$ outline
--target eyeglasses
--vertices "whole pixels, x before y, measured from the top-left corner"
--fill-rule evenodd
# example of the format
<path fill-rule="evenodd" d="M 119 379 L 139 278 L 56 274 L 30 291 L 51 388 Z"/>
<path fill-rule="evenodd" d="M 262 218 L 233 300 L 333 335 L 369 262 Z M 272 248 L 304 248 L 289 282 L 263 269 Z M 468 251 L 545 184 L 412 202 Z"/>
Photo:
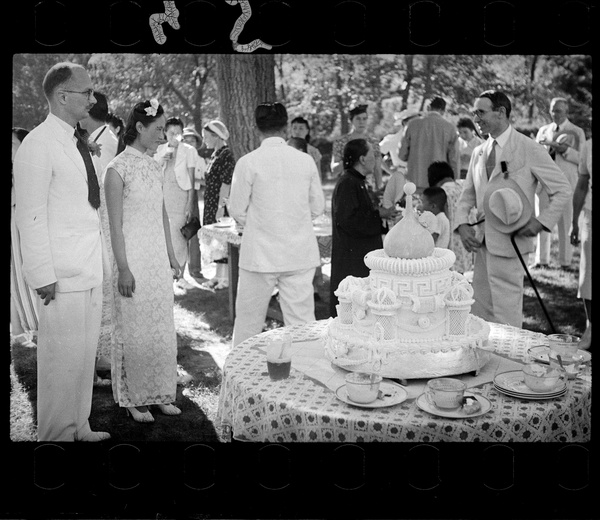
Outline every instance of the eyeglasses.
<path fill-rule="evenodd" d="M 77 91 L 62 89 L 63 92 L 74 93 L 82 94 L 87 96 L 88 99 L 92 97 L 94 94 L 94 90 L 92 89 L 88 89 L 84 91 Z"/>
<path fill-rule="evenodd" d="M 473 117 L 477 117 L 482 118 L 483 116 L 489 112 L 494 111 L 492 110 L 487 110 L 489 111 L 483 110 L 479 110 L 473 110 L 471 113 Z"/>

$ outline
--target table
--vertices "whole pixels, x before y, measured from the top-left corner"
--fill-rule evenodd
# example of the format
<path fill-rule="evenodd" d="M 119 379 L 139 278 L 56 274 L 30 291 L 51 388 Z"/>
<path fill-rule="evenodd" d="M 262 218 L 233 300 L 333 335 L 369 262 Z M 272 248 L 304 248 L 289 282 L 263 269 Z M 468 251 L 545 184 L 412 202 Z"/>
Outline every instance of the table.
<path fill-rule="evenodd" d="M 492 374 L 487 382 L 481 383 L 482 378 L 471 375 L 459 376 L 469 385 L 469 391 L 482 395 L 491 401 L 492 409 L 486 415 L 465 419 L 446 419 L 428 414 L 417 407 L 416 400 L 427 380 L 409 380 L 407 386 L 409 398 L 400 404 L 386 408 L 373 409 L 357 408 L 338 400 L 331 388 L 307 369 L 303 350 L 309 351 L 313 361 L 322 371 L 341 372 L 342 381 L 345 372 L 327 361 L 322 347 L 329 320 L 321 320 L 301 326 L 285 327 L 293 335 L 293 346 L 296 350 L 289 379 L 273 382 L 268 378 L 264 349 L 274 329 L 255 336 L 238 345 L 226 359 L 217 415 L 217 419 L 235 440 L 263 442 L 422 442 L 457 441 L 510 442 L 588 442 L 591 437 L 591 362 L 580 378 L 568 381 L 568 391 L 563 397 L 545 401 L 523 400 L 509 397 L 495 390 L 492 382 L 494 371 L 501 372 L 508 362 L 520 368 L 527 359 L 527 349 L 532 345 L 547 343 L 545 335 L 504 325 L 491 324 L 490 344 L 494 347 L 490 360 L 480 371 L 490 370 Z"/>
<path fill-rule="evenodd" d="M 235 321 L 235 302 L 236 298 L 239 272 L 239 252 L 242 239 L 242 232 L 237 224 L 223 228 L 218 223 L 203 226 L 200 230 L 202 254 L 208 261 L 212 261 L 227 257 L 228 263 L 229 285 L 228 289 L 230 318 Z M 325 215 L 313 221 L 313 229 L 317 238 L 322 265 L 331 262 L 331 220 Z M 281 320 L 281 316 L 270 316 L 269 311 L 267 315 Z M 320 277 L 320 268 L 315 276 Z"/>

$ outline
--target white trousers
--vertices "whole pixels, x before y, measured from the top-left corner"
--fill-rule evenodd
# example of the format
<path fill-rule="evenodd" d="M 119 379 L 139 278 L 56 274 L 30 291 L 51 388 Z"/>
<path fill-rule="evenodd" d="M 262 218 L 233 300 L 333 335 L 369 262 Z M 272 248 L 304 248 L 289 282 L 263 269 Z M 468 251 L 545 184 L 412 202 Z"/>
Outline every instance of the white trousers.
<path fill-rule="evenodd" d="M 102 285 L 90 290 L 74 292 L 57 292 L 55 299 L 47 305 L 39 304 L 39 325 L 37 355 L 37 401 L 38 441 L 73 441 L 86 435 L 91 430 L 88 421 L 91 409 L 95 359 L 100 330 L 102 303 Z"/>
<path fill-rule="evenodd" d="M 525 273 L 521 263 L 518 257 L 510 258 L 493 255 L 488 251 L 484 244 L 477 251 L 474 268 L 473 281 L 474 298 L 475 302 L 472 307 L 472 313 L 488 321 L 503 324 L 508 324 L 521 329 L 523 318 L 523 284 Z M 526 266 L 527 265 L 529 254 L 522 254 Z"/>
<path fill-rule="evenodd" d="M 579 274 L 578 297 L 583 299 L 592 300 L 592 214 L 592 210 L 588 209 L 584 209 L 580 221 L 580 246 L 581 244 Z"/>
<path fill-rule="evenodd" d="M 558 260 L 561 266 L 571 266 L 573 255 L 573 249 L 570 241 L 570 237 L 569 233 L 572 220 L 572 214 L 573 210 L 571 202 L 565 208 L 562 215 L 557 223 L 559 256 Z M 551 236 L 551 232 L 541 231 L 537 237 L 537 243 L 535 257 L 535 264 L 550 264 Z M 536 201 L 538 208 L 537 215 L 549 206 L 549 197 L 543 189 L 536 197 Z"/>
<path fill-rule="evenodd" d="M 236 315 L 233 333 L 233 343 L 234 347 L 243 341 L 262 332 L 264 325 L 269 302 L 274 288 L 278 285 L 281 307 L 285 326 L 308 323 L 315 320 L 314 307 L 313 282 L 315 268 L 297 271 L 264 273 L 250 271 L 240 268 L 238 288 L 236 303 Z"/>

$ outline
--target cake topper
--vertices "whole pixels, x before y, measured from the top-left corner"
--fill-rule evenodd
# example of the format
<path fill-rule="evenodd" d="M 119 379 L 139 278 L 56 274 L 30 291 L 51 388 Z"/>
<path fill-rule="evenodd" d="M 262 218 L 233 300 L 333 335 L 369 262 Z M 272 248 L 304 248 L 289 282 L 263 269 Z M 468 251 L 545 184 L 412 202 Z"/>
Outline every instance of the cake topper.
<path fill-rule="evenodd" d="M 416 191 L 416 185 L 411 182 L 407 182 L 404 186 L 404 191 L 406 195 L 406 207 L 402 218 L 387 234 L 383 243 L 385 253 L 391 257 L 411 259 L 424 258 L 430 256 L 433 252 L 435 248 L 433 237 L 426 227 L 430 225 L 428 216 L 419 218 L 413 206 L 413 196 Z"/>

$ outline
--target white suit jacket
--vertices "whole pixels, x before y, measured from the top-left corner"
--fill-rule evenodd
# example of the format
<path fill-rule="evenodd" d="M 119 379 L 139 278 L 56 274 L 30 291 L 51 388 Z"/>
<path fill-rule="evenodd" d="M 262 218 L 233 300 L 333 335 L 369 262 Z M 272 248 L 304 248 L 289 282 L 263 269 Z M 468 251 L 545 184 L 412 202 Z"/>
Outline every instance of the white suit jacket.
<path fill-rule="evenodd" d="M 495 191 L 495 180 L 504 175 L 501 165 L 505 161 L 509 177 L 517 183 L 526 195 L 533 209 L 536 190 L 539 184 L 547 191 L 551 203 L 536 218 L 546 229 L 552 229 L 562 215 L 566 205 L 571 203 L 572 190 L 569 182 L 542 145 L 511 127 L 507 142 L 496 158 L 496 165 L 489 179 L 487 179 L 486 166 L 487 155 L 484 151 L 488 145 L 488 140 L 474 149 L 468 171 L 454 216 L 454 230 L 460 225 L 469 222 L 469 213 L 472 207 L 477 207 L 477 221 L 484 219 L 483 200 L 487 190 Z M 515 257 L 516 253 L 510 241 L 510 235 L 497 231 L 485 221 L 484 226 L 485 243 L 488 250 L 495 255 L 505 257 Z M 534 237 L 528 238 L 520 236 L 514 238 L 520 252 L 524 254 L 535 250 Z"/>
<path fill-rule="evenodd" d="M 56 291 L 61 292 L 84 291 L 101 285 L 103 274 L 102 258 L 103 250 L 99 214 L 88 202 L 88 189 L 87 174 L 82 156 L 77 148 L 69 125 L 50 113 L 45 121 L 31 131 L 24 139 L 16 154 L 14 164 L 14 176 L 16 200 L 16 223 L 20 233 L 24 274 L 27 282 L 34 289 L 56 282 Z"/>
<path fill-rule="evenodd" d="M 197 161 L 199 156 L 195 148 L 187 143 L 179 142 L 175 156 L 175 161 L 174 170 L 176 179 L 179 186 L 182 190 L 187 191 L 193 188 L 191 176 L 188 169 L 191 168 L 195 170 Z M 158 146 L 157 150 L 154 156 L 155 160 L 160 161 L 164 168 L 165 164 L 162 161 L 163 156 L 167 151 L 168 143 L 165 143 Z"/>
<path fill-rule="evenodd" d="M 308 269 L 320 266 L 320 255 L 312 220 L 323 213 L 325 205 L 324 195 L 316 165 L 311 156 L 288 145 L 284 139 L 279 137 L 267 137 L 258 148 L 240 158 L 235 165 L 228 206 L 229 214 L 244 227 L 240 252 L 239 264 L 241 268 L 256 272 L 282 272 Z"/>

